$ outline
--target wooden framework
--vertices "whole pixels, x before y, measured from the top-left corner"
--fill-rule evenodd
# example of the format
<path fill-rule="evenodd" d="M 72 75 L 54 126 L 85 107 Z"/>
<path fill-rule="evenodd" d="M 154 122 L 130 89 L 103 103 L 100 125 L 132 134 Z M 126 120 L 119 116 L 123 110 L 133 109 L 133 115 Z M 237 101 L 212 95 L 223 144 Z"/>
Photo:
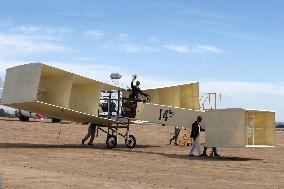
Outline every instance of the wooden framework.
<path fill-rule="evenodd" d="M 269 145 L 271 146 L 275 144 L 275 113 L 270 111 L 249 110 L 246 110 L 246 116 L 247 136 L 248 134 L 247 141 L 247 145 L 251 146 L 258 145 Z"/>

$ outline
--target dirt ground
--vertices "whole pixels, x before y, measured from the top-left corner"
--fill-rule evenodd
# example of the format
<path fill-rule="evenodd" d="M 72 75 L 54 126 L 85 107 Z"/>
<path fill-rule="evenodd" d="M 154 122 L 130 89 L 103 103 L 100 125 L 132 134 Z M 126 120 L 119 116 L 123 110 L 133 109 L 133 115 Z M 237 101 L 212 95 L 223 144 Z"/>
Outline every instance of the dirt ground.
<path fill-rule="evenodd" d="M 83 147 L 80 143 L 82 136 L 86 134 L 87 126 L 74 123 L 56 124 L 41 121 L 21 122 L 16 119 L 11 119 L 0 118 L 0 178 L 4 188 L 24 188 L 37 189 L 46 188 L 50 189 L 59 188 L 182 188 L 284 188 L 284 131 L 276 132 L 276 148 L 256 148 L 252 149 L 234 148 L 224 148 L 219 150 L 222 157 L 218 158 L 188 158 L 189 147 L 185 146 L 168 145 L 172 127 L 141 125 L 132 126 L 131 130 L 137 140 L 137 147 L 133 149 L 126 149 L 121 138 L 117 148 L 111 150 L 106 148 L 105 141 L 106 135 L 101 132 L 95 140 L 95 145 L 91 147 Z"/>

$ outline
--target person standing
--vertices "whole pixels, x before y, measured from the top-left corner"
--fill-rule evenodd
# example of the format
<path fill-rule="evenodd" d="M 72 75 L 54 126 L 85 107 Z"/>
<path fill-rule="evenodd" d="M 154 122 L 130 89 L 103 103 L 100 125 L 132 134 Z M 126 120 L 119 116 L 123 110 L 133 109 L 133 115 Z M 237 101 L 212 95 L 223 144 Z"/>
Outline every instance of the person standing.
<path fill-rule="evenodd" d="M 202 117 L 200 116 L 198 116 L 196 121 L 192 124 L 192 129 L 190 137 L 194 140 L 193 141 L 192 147 L 189 153 L 189 156 L 193 157 L 193 155 L 194 157 L 193 152 L 196 147 L 197 152 L 199 156 L 203 156 L 203 153 L 202 155 L 200 149 L 199 136 L 201 131 L 205 131 L 206 130 L 202 128 L 200 124 L 202 120 Z"/>
<path fill-rule="evenodd" d="M 180 126 L 176 126 L 174 131 L 174 135 L 170 140 L 170 145 L 173 140 L 174 140 L 174 144 L 177 145 L 177 140 L 179 136 L 181 129 L 181 127 Z"/>
<path fill-rule="evenodd" d="M 93 145 L 94 138 L 96 133 L 96 127 L 97 127 L 95 123 L 91 123 L 88 128 L 88 132 L 84 138 L 82 140 L 82 145 L 84 145 L 84 144 L 89 137 L 90 139 L 88 143 L 88 145 Z"/>

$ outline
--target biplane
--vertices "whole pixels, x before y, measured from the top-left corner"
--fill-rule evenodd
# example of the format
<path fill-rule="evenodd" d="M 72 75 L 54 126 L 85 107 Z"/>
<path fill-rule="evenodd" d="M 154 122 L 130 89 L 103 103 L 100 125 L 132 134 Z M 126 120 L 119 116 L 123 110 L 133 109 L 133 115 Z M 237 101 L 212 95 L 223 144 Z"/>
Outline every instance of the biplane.
<path fill-rule="evenodd" d="M 177 85 L 142 90 L 152 98 L 134 102 L 129 99 L 129 92 L 121 87 L 101 82 L 72 73 L 47 65 L 40 63 L 31 63 L 29 64 L 21 65 L 7 69 L 6 73 L 1 104 L 14 108 L 26 110 L 43 114 L 50 117 L 84 123 L 96 123 L 98 131 L 106 133 L 106 143 L 109 148 L 113 148 L 117 145 L 119 136 L 123 137 L 123 140 L 128 148 L 133 148 L 136 144 L 136 140 L 130 131 L 130 124 L 137 124 L 140 120 L 152 123 L 177 126 L 176 125 L 186 128 L 191 128 L 191 124 L 195 121 L 198 114 L 205 118 L 202 126 L 206 128 L 205 137 L 206 146 L 211 147 L 245 147 L 258 146 L 265 147 L 274 145 L 274 131 L 275 113 L 271 111 L 265 111 L 240 109 L 211 109 L 201 110 L 199 95 L 199 82 L 193 82 Z M 127 130 L 122 134 L 121 129 Z"/>

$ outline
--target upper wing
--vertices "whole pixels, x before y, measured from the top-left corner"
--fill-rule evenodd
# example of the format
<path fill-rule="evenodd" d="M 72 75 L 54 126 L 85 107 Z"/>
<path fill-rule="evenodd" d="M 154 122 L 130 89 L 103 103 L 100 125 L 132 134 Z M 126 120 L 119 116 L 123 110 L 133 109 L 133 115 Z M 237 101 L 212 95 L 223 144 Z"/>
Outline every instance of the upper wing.
<path fill-rule="evenodd" d="M 168 86 L 159 88 L 147 89 L 142 91 L 151 96 L 151 101 L 155 104 L 165 105 L 168 106 L 184 108 L 198 110 L 200 109 L 199 104 L 199 83 L 197 82 L 193 82 L 189 83 L 172 86 Z"/>
<path fill-rule="evenodd" d="M 113 121 L 98 117 L 98 111 L 101 91 L 116 90 L 120 89 L 120 88 L 91 79 L 84 77 L 62 70 L 46 65 L 39 63 L 34 63 L 14 67 L 7 70 L 5 83 L 1 103 L 8 106 L 35 112 L 42 113 L 50 117 L 54 117 L 79 122 L 88 122 L 95 121 L 99 123 L 111 122 Z"/>

